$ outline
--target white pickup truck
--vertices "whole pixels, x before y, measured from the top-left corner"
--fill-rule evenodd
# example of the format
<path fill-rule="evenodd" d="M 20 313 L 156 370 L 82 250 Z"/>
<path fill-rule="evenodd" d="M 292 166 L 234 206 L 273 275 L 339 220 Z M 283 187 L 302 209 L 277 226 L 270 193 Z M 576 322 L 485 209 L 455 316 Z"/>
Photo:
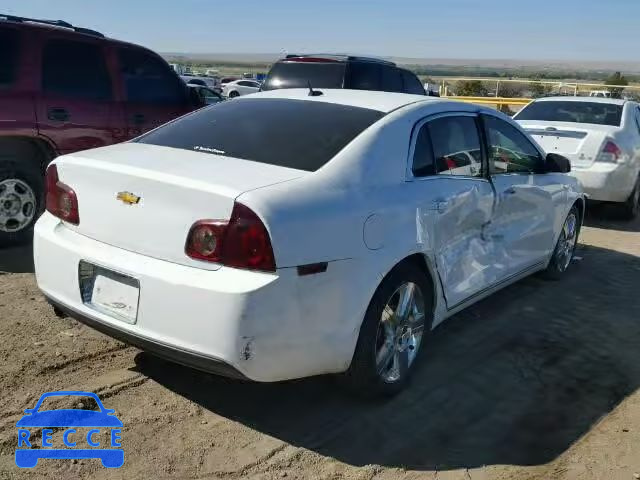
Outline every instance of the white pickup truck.
<path fill-rule="evenodd" d="M 548 153 L 558 153 L 570 159 L 572 167 L 571 174 L 582 182 L 585 192 L 591 200 L 617 203 L 625 216 L 630 219 L 635 218 L 640 211 L 640 105 L 632 101 L 592 97 L 548 97 L 533 101 L 518 113 L 514 118 L 539 144 Z"/>

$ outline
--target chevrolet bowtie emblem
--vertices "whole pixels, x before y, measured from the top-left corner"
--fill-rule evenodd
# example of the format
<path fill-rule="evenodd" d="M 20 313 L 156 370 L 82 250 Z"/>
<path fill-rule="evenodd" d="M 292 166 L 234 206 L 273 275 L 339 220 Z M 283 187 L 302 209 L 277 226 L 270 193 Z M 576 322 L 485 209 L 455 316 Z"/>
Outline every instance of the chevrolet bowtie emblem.
<path fill-rule="evenodd" d="M 119 200 L 128 205 L 134 205 L 139 203 L 141 198 L 138 196 L 132 193 L 128 192 L 119 192 L 117 195 L 117 200 Z"/>

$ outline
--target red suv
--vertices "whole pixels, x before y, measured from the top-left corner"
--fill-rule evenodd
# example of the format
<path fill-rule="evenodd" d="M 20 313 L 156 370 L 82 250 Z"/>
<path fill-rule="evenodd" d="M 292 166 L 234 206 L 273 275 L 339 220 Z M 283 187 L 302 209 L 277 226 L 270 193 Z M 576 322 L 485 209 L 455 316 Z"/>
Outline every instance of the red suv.
<path fill-rule="evenodd" d="M 0 14 L 0 245 L 30 240 L 33 223 L 44 208 L 44 173 L 47 165 L 55 156 L 128 140 L 172 119 L 202 106 L 201 102 L 159 55 L 139 46 L 107 38 L 100 33 L 63 22 L 38 20 Z"/>

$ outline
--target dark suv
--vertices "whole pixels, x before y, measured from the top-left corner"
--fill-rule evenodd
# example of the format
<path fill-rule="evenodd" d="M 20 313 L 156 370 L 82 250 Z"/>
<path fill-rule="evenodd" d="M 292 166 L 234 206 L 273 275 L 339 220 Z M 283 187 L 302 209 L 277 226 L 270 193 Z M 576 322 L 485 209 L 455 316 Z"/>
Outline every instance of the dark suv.
<path fill-rule="evenodd" d="M 314 88 L 330 88 L 384 91 L 426 95 L 424 88 L 415 74 L 407 70 L 397 67 L 395 63 L 375 58 L 353 56 L 317 54 L 313 55 L 288 55 L 273 65 L 261 89 L 268 90 L 287 88 L 306 88 L 310 85 Z"/>
<path fill-rule="evenodd" d="M 0 14 L 0 245 L 28 240 L 35 220 L 44 207 L 44 172 L 47 165 L 55 156 L 110 144 L 130 139 L 202 105 L 164 60 L 153 52 L 138 46 L 106 38 L 100 33 L 61 21 L 45 21 Z"/>

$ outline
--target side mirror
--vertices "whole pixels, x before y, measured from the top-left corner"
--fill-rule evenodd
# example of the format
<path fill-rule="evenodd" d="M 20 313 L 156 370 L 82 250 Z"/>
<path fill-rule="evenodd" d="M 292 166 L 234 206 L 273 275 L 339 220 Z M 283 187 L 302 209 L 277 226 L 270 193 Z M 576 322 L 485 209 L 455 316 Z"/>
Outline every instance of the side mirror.
<path fill-rule="evenodd" d="M 569 159 L 561 155 L 553 153 L 549 153 L 546 157 L 545 162 L 545 171 L 549 173 L 553 172 L 562 173 L 567 173 L 571 172 L 571 165 Z"/>
<path fill-rule="evenodd" d="M 198 92 L 198 89 L 194 88 L 187 87 L 188 94 L 189 98 L 189 104 L 194 107 L 199 108 L 204 107 L 206 104 Z"/>

